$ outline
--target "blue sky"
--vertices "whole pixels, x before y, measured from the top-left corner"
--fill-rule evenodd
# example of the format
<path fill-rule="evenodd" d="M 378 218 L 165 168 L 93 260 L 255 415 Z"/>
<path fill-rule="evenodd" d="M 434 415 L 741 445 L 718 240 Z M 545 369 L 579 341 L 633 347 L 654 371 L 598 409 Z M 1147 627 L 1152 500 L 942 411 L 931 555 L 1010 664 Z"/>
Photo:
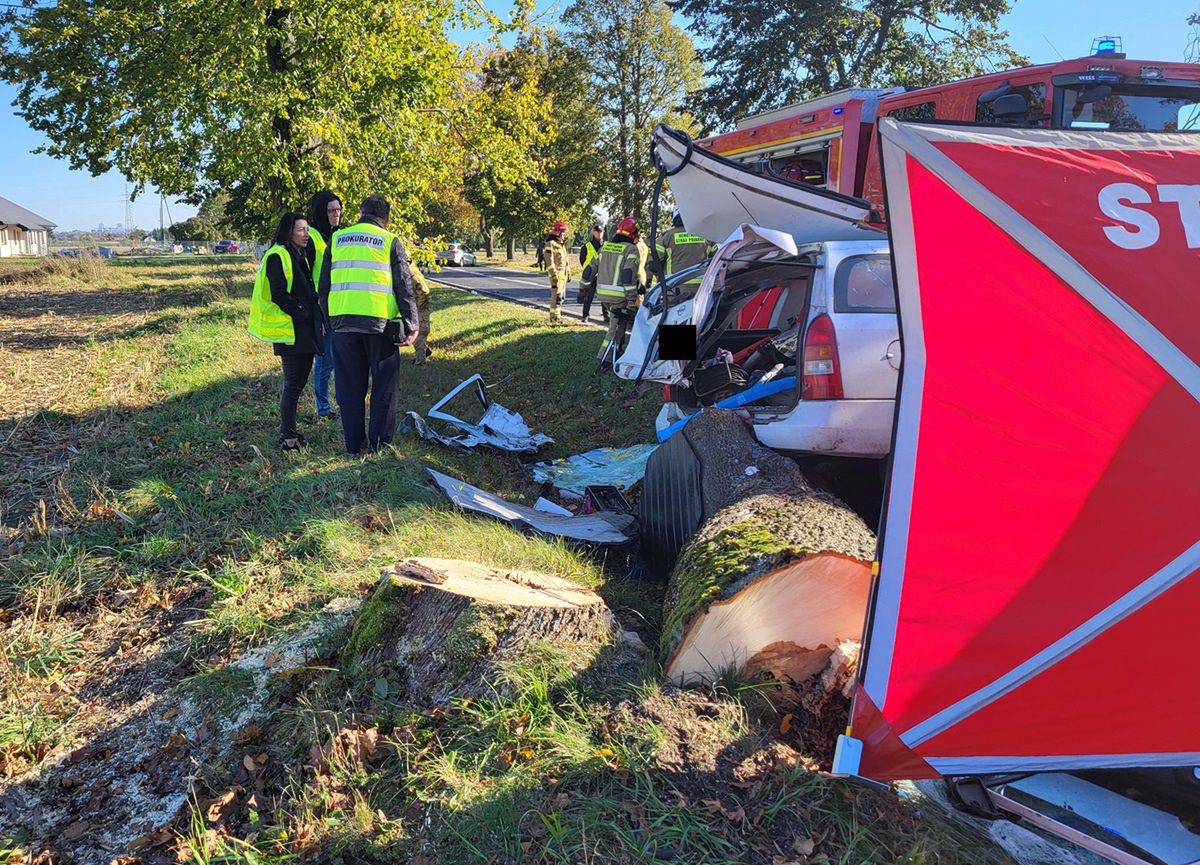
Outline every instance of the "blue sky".
<path fill-rule="evenodd" d="M 1086 54 L 1095 35 L 1121 35 L 1126 53 L 1139 59 L 1182 60 L 1189 34 L 1186 19 L 1191 12 L 1200 12 L 1200 0 L 1147 0 L 1132 3 L 1127 0 L 1017 0 L 1004 23 L 1015 49 L 1039 63 L 1059 59 L 1056 51 L 1069 58 Z M 4 142 L 0 163 L 0 194 L 58 223 L 61 229 L 90 228 L 102 223 L 110 227 L 125 221 L 125 180 L 115 172 L 96 178 L 84 171 L 71 171 L 66 162 L 30 152 L 44 141 L 10 108 L 16 89 L 0 83 L 0 142 Z M 158 197 L 151 190 L 133 203 L 134 226 L 156 227 L 159 219 Z M 194 209 L 178 203 L 170 204 L 171 216 L 177 220 L 192 215 Z M 542 0 L 537 5 L 542 9 L 554 4 Z"/>

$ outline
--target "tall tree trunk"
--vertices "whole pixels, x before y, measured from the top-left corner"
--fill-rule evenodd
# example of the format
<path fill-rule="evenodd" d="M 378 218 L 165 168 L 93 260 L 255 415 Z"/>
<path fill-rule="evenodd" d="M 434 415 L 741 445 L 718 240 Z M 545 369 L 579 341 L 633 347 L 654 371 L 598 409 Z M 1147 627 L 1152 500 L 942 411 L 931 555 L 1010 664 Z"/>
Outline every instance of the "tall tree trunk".
<path fill-rule="evenodd" d="M 511 261 L 515 258 L 515 238 L 510 234 L 505 237 L 506 243 L 506 260 Z"/>
<path fill-rule="evenodd" d="M 479 222 L 480 230 L 484 245 L 486 256 L 491 259 L 494 254 L 494 235 L 493 228 L 487 223 L 486 216 L 481 213 Z"/>
<path fill-rule="evenodd" d="M 273 73 L 284 74 L 288 69 L 288 60 L 285 52 L 284 43 L 289 10 L 285 7 L 271 9 L 266 15 L 267 34 L 266 55 L 268 69 Z M 267 192 L 271 211 L 276 214 L 286 209 L 285 205 L 289 183 L 284 176 L 277 174 L 270 177 L 267 182 Z M 279 148 L 290 153 L 294 152 L 292 137 L 292 123 L 290 118 L 281 114 L 275 114 L 272 119 L 272 129 Z"/>

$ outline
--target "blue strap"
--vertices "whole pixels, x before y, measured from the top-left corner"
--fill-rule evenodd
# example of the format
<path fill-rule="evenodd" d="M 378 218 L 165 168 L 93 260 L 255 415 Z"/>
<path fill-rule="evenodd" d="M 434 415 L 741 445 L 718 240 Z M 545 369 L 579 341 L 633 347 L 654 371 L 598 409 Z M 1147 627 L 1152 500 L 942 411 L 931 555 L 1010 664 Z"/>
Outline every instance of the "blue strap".
<path fill-rule="evenodd" d="M 794 375 L 754 385 L 739 393 L 717 402 L 713 407 L 723 409 L 735 409 L 751 403 L 758 399 L 768 397 L 796 387 L 797 380 Z M 665 428 L 657 433 L 657 438 L 660 443 L 666 441 L 673 435 L 684 428 L 688 422 L 697 416 L 697 412 Z"/>

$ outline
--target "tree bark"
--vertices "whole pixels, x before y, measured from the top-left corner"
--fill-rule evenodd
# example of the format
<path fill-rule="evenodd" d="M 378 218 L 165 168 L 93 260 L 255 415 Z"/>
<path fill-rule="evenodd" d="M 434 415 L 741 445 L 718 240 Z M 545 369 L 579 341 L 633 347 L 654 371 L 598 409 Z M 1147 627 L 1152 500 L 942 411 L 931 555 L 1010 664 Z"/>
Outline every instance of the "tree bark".
<path fill-rule="evenodd" d="M 483 241 L 486 255 L 489 259 L 493 257 L 494 253 L 494 236 L 493 229 L 488 223 L 485 215 L 481 213 L 479 223 L 480 231 Z"/>
<path fill-rule="evenodd" d="M 440 559 L 408 559 L 383 570 L 379 584 L 364 604 L 342 656 L 351 669 L 379 674 L 399 681 L 402 700 L 415 705 L 441 705 L 453 698 L 483 695 L 503 688 L 505 668 L 525 656 L 531 643 L 549 643 L 570 650 L 597 646 L 613 635 L 614 619 L 599 595 L 560 578 L 531 572 L 501 570 L 470 562 Z"/>
<path fill-rule="evenodd" d="M 713 680 L 727 670 L 753 673 L 757 669 L 786 669 L 793 659 L 802 666 L 812 660 L 808 654 L 861 638 L 876 538 L 864 521 L 840 500 L 812 484 L 793 461 L 758 444 L 747 426 L 732 412 L 708 410 L 682 430 L 702 462 L 702 522 L 696 534 L 684 546 L 670 578 L 665 606 L 662 642 L 666 677 L 681 684 Z"/>
<path fill-rule="evenodd" d="M 506 241 L 506 260 L 511 261 L 515 258 L 515 240 L 511 235 L 507 235 L 505 239 Z"/>

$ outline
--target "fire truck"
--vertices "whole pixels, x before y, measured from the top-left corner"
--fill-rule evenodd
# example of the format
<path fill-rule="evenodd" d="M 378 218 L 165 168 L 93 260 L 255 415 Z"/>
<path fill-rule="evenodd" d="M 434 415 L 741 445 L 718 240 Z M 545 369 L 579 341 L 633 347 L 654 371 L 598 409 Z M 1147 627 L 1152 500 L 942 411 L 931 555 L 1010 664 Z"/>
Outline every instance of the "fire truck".
<path fill-rule="evenodd" d="M 1127 59 L 1115 37 L 1102 37 L 1094 42 L 1091 56 L 1026 67 L 909 91 L 902 88 L 847 89 L 740 120 L 734 130 L 698 141 L 696 145 L 739 162 L 765 161 L 780 176 L 868 200 L 874 213 L 883 218 L 883 193 L 875 120 L 887 116 L 910 121 L 954 121 L 1011 126 L 1136 131 L 1200 131 L 1200 64 Z"/>

